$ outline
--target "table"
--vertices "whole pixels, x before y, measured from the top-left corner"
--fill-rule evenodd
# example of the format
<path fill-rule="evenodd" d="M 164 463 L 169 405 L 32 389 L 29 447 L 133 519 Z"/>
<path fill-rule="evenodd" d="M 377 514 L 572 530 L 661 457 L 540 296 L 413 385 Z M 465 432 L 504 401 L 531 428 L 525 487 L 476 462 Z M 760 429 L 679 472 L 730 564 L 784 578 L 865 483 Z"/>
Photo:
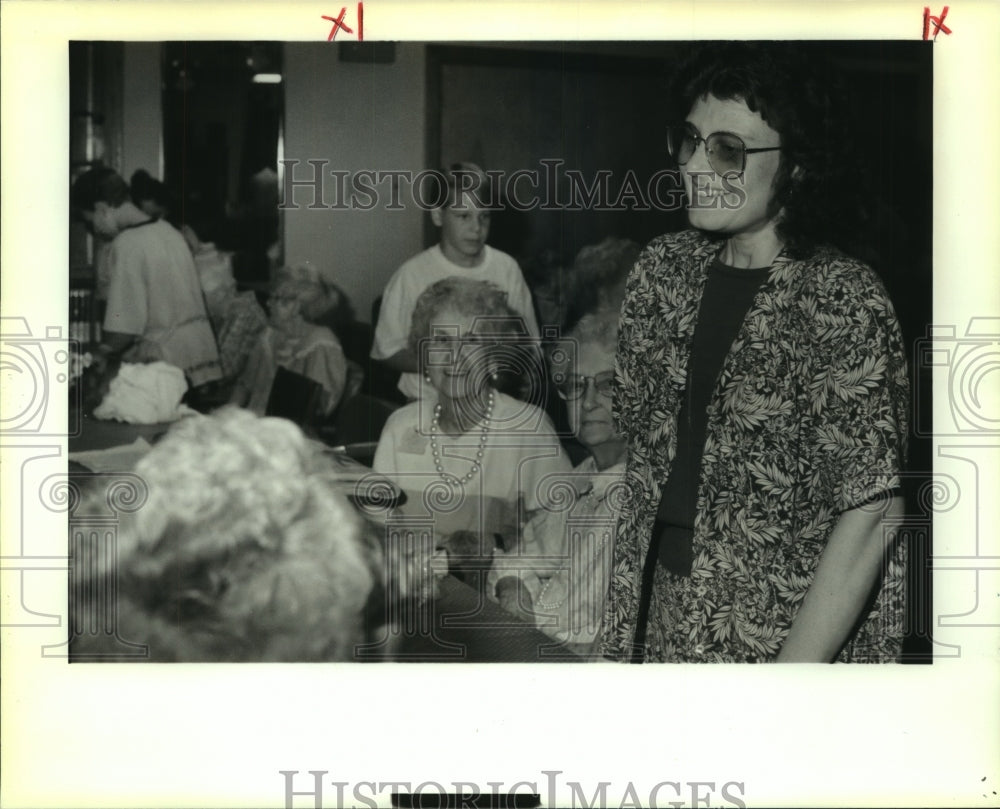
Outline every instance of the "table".
<path fill-rule="evenodd" d="M 68 439 L 69 453 L 106 449 L 117 446 L 130 444 L 138 438 L 142 438 L 152 444 L 170 429 L 173 423 L 162 423 L 147 425 L 130 424 L 122 422 L 100 420 L 90 416 L 72 414 L 69 423 L 81 425 L 79 435 L 70 435 Z"/>
<path fill-rule="evenodd" d="M 394 614 L 400 629 L 391 632 L 387 629 L 377 632 L 372 643 L 355 651 L 357 661 L 381 662 L 556 662 L 577 661 L 581 659 L 534 627 L 505 612 L 496 603 L 484 598 L 485 570 L 473 587 L 450 574 L 439 582 L 437 597 L 421 607 L 411 604 L 387 606 Z M 81 418 L 81 434 L 69 438 L 70 453 L 111 448 L 131 443 L 140 437 L 154 444 L 173 424 L 136 425 L 86 418 Z M 353 475 L 371 471 L 342 454 L 335 454 L 338 465 L 344 466 L 345 484 L 353 485 Z M 71 463 L 70 476 L 79 475 L 81 470 Z"/>
<path fill-rule="evenodd" d="M 477 590 L 449 574 L 439 582 L 439 595 L 423 607 L 409 605 L 400 617 L 404 625 L 396 632 L 384 631 L 381 637 L 369 646 L 356 648 L 355 659 L 361 661 L 382 661 L 439 663 L 554 662 L 582 662 L 581 658 L 533 626 L 519 620 L 485 598 L 481 588 Z"/>

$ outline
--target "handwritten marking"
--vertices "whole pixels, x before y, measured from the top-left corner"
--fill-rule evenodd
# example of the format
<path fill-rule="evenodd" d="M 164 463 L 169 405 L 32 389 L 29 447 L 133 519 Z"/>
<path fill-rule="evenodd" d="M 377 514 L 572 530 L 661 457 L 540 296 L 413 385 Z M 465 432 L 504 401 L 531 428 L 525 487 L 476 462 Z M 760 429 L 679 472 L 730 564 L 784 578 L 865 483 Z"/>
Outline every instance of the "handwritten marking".
<path fill-rule="evenodd" d="M 949 11 L 949 6 L 944 6 L 943 10 L 939 16 L 932 16 L 928 7 L 924 7 L 923 22 L 923 40 L 926 41 L 930 33 L 930 25 L 934 25 L 935 30 L 933 36 L 934 42 L 939 32 L 950 36 L 952 32 L 950 28 L 943 23 Z"/>
<path fill-rule="evenodd" d="M 337 18 L 323 15 L 323 19 L 333 22 L 333 26 L 328 36 L 327 41 L 332 41 L 336 36 L 338 30 L 342 29 L 348 33 L 353 33 L 353 29 L 342 22 L 346 12 L 346 8 L 342 7 Z"/>
<path fill-rule="evenodd" d="M 322 19 L 332 22 L 333 25 L 327 38 L 328 42 L 334 40 L 340 29 L 349 34 L 353 34 L 354 30 L 343 21 L 346 13 L 346 7 L 342 7 L 339 14 L 336 18 L 322 14 Z M 363 41 L 363 3 L 357 3 L 358 34 L 357 37 L 358 41 Z"/>

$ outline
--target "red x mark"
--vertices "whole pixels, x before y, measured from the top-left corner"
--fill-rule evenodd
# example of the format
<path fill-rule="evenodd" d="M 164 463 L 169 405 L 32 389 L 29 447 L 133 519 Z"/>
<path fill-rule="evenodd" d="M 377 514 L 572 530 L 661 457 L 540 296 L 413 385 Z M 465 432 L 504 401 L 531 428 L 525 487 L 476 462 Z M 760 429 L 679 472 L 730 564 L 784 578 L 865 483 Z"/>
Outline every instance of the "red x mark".
<path fill-rule="evenodd" d="M 927 41 L 929 34 L 929 28 L 932 23 L 935 28 L 933 39 L 936 39 L 937 35 L 942 32 L 947 35 L 952 33 L 951 29 L 944 24 L 945 19 L 949 10 L 949 6 L 945 6 L 940 16 L 934 16 L 930 15 L 928 6 L 924 8 L 923 40 Z"/>
<path fill-rule="evenodd" d="M 328 41 L 332 41 L 335 37 L 339 29 L 343 29 L 346 33 L 353 33 L 353 30 L 343 22 L 344 17 L 346 12 L 346 8 L 342 7 L 337 18 L 324 15 L 321 18 L 332 22 L 333 26 L 328 36 Z"/>

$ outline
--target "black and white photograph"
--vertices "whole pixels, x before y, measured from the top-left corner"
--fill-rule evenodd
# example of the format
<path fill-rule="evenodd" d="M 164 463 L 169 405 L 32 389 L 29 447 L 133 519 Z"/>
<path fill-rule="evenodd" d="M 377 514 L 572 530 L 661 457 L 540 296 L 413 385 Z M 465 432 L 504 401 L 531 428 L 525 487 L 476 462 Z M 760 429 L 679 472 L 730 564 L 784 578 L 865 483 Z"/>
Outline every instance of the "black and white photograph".
<path fill-rule="evenodd" d="M 927 440 L 910 429 L 921 387 L 907 361 L 931 314 L 931 184 L 912 168 L 932 163 L 932 49 L 922 42 L 487 43 L 460 47 L 430 43 L 296 42 L 70 42 L 71 225 L 72 300 L 82 302 L 81 433 L 70 445 L 72 468 L 133 474 L 136 503 L 119 525 L 116 550 L 87 546 L 86 523 L 107 509 L 106 478 L 87 479 L 72 551 L 96 560 L 73 567 L 72 659 L 176 661 L 422 660 L 426 661 L 889 662 L 927 660 L 930 534 L 916 495 L 929 484 Z M 138 165 L 142 154 L 161 155 L 163 166 Z M 96 556 L 114 561 L 114 588 Z M 352 99 L 365 99 L 364 116 L 350 115 Z M 114 616 L 110 627 L 85 612 Z"/>
<path fill-rule="evenodd" d="M 55 198 L 40 218 L 38 196 L 13 190 L 33 175 L 4 147 L 4 494 L 18 513 L 4 522 L 5 666 L 28 657 L 53 711 L 72 714 L 67 751 L 92 736 L 69 787 L 10 786 L 11 805 L 564 806 L 944 805 L 958 796 L 997 806 L 995 695 L 977 703 L 997 674 L 995 482 L 1000 331 L 989 185 L 996 155 L 959 180 L 975 145 L 995 138 L 987 32 L 998 27 L 995 11 L 905 7 L 873 15 L 839 4 L 813 20 L 730 4 L 681 13 L 707 24 L 671 28 L 668 4 L 649 4 L 619 25 L 591 4 L 538 4 L 529 37 L 494 2 L 456 23 L 452 4 L 375 5 L 252 7 L 234 28 L 228 3 L 183 20 L 126 2 L 115 25 L 99 25 L 74 2 L 66 32 L 44 34 L 47 134 L 31 147 Z M 3 59 L 5 142 L 33 92 Z M 44 736 L 33 733 L 4 766 L 38 774 Z M 13 26 L 54 19 L 42 3 L 22 2 Z M 946 720 L 925 702 L 956 698 L 972 703 Z M 955 751 L 938 748 L 958 720 L 968 737 Z M 106 771 L 119 758 L 139 763 L 110 787 Z M 558 10 L 586 23 L 572 35 L 548 18 Z M 205 761 L 225 762 L 234 782 L 214 782 Z M 52 729 L 52 720 L 23 710 L 17 720 Z M 7 699 L 27 681 L 7 676 Z"/>

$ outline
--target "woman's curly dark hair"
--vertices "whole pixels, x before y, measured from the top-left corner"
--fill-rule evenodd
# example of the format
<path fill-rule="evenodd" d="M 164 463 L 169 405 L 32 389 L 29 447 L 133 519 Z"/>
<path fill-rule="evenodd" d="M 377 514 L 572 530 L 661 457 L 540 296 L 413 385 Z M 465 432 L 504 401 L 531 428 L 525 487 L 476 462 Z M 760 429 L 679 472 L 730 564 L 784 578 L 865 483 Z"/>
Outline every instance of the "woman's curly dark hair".
<path fill-rule="evenodd" d="M 821 45 L 797 43 L 735 43 L 712 44 L 697 51 L 675 74 L 672 91 L 674 120 L 682 121 L 697 100 L 709 94 L 723 100 L 741 100 L 781 136 L 781 160 L 775 180 L 774 213 L 784 210 L 776 229 L 792 256 L 802 256 L 819 244 L 829 244 L 853 253 L 863 220 L 861 181 L 844 104 L 845 93 L 842 80 Z"/>

